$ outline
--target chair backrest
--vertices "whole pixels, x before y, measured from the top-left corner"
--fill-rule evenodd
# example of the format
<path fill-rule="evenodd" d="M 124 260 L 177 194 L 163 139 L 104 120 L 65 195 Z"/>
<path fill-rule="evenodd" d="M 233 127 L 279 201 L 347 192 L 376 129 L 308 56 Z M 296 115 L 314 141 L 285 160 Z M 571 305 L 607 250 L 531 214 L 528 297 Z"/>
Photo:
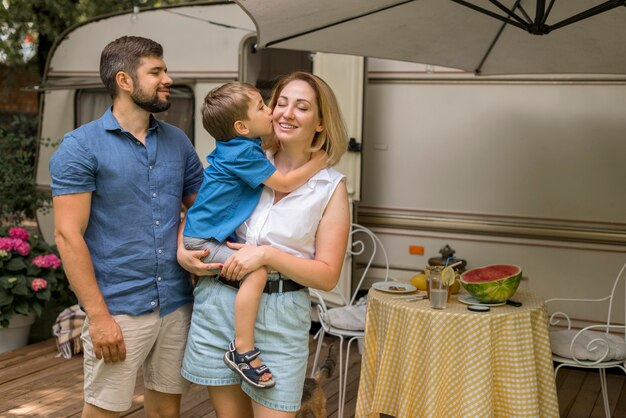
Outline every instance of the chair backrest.
<path fill-rule="evenodd" d="M 626 319 L 626 262 L 621 268 L 614 281 L 610 293 L 606 296 L 599 298 L 552 298 L 545 301 L 546 304 L 553 302 L 563 303 L 568 302 L 603 303 L 603 306 L 607 306 L 606 303 L 608 300 L 607 315 L 607 319 L 605 324 L 595 325 L 586 328 L 603 329 L 608 333 L 612 330 L 621 328 L 623 330 L 625 329 Z M 558 310 L 550 314 L 549 323 L 553 326 L 559 324 L 561 320 L 565 320 L 568 330 L 572 328 L 572 320 L 568 314 L 562 311 Z M 613 313 L 620 301 L 623 305 L 624 311 L 619 321 L 612 323 Z M 620 284 L 623 288 L 621 293 Z M 626 338 L 626 333 L 623 337 Z"/>
<path fill-rule="evenodd" d="M 353 223 L 351 226 L 351 247 L 347 250 L 351 256 L 367 255 L 366 262 L 358 282 L 352 294 L 348 304 L 352 305 L 355 301 L 377 253 L 380 249 L 384 260 L 385 270 L 385 275 L 384 280 L 387 281 L 389 277 L 389 263 L 386 251 L 380 239 L 369 229 L 359 224 Z"/>
<path fill-rule="evenodd" d="M 614 307 L 617 303 L 616 298 L 622 296 L 623 296 L 621 300 L 624 305 L 624 315 L 621 319 L 622 324 L 626 324 L 626 266 L 626 262 L 620 270 L 613 284 L 611 292 L 609 296 L 609 305 L 607 315 L 607 326 L 611 326 L 611 320 Z M 618 293 L 618 287 L 621 282 L 625 282 L 625 283 L 622 283 L 624 293 Z M 623 278 L 625 280 L 619 280 Z M 609 328 L 607 328 L 608 333 Z"/>

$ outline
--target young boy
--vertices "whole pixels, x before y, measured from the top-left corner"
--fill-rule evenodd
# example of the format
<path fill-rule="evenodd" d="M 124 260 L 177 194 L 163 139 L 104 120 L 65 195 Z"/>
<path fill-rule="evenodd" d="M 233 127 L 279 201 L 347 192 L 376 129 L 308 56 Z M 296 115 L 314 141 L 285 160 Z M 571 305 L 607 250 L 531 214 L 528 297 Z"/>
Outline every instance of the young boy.
<path fill-rule="evenodd" d="M 319 152 L 305 165 L 287 174 L 280 173 L 266 157 L 261 146 L 261 137 L 273 134 L 271 110 L 265 105 L 259 91 L 247 83 L 231 82 L 210 91 L 205 98 L 202 109 L 203 125 L 216 141 L 216 148 L 207 158 L 209 165 L 205 170 L 203 183 L 193 206 L 189 209 L 184 230 L 184 244 L 187 249 L 209 249 L 209 254 L 203 261 L 209 263 L 223 263 L 234 251 L 226 245 L 226 240 L 235 241 L 234 232 L 252 213 L 258 202 L 264 185 L 282 193 L 289 193 L 302 185 L 318 171 L 326 167 L 325 153 Z M 267 273 L 265 267 L 248 274 L 240 284 L 235 303 L 235 338 L 224 358 L 226 365 L 241 375 L 243 379 L 255 387 L 268 388 L 274 386 L 275 382 L 268 367 L 261 363 L 254 345 L 254 327 L 261 296 L 266 283 Z M 242 362 L 248 366 L 239 367 Z"/>

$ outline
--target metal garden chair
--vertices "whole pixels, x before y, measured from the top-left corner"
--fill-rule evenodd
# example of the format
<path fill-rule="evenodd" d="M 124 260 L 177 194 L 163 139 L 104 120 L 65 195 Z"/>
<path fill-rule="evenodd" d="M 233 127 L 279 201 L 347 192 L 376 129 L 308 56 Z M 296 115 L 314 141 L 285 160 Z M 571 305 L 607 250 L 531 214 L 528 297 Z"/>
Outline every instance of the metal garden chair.
<path fill-rule="evenodd" d="M 353 256 L 365 254 L 368 258 L 358 282 L 349 299 L 339 291 L 344 302 L 344 306 L 332 308 L 328 307 L 321 294 L 315 290 L 311 290 L 312 294 L 317 297 L 318 303 L 317 307 L 321 327 L 316 337 L 318 341 L 312 371 L 315 372 L 322 347 L 324 335 L 328 334 L 338 337 L 340 341 L 339 348 L 339 371 L 338 418 L 343 418 L 346 391 L 350 348 L 353 342 L 364 338 L 365 326 L 365 301 L 357 301 L 357 297 L 377 252 L 381 251 L 384 259 L 385 267 L 385 282 L 389 277 L 389 264 L 387 254 L 379 238 L 370 230 L 358 224 L 352 224 L 348 253 Z M 344 340 L 348 340 L 345 352 L 345 366 L 343 361 L 344 353 L 343 346 Z"/>
<path fill-rule="evenodd" d="M 605 305 L 607 309 L 607 323 L 587 326 L 579 330 L 572 328 L 572 321 L 569 315 L 561 311 L 554 312 L 550 317 L 551 330 L 550 335 L 553 359 L 558 365 L 555 369 L 555 375 L 560 368 L 565 366 L 589 369 L 598 369 L 600 378 L 605 413 L 607 418 L 611 416 L 607 390 L 606 369 L 616 367 L 620 369 L 626 373 L 626 312 L 622 313 L 619 324 L 613 323 L 612 318 L 615 306 L 619 302 L 624 303 L 626 299 L 626 287 L 623 283 L 626 269 L 626 264 L 624 264 L 616 277 L 610 294 L 605 297 L 597 299 L 578 299 L 556 298 L 546 300 L 546 304 L 557 302 L 587 303 L 595 309 Z M 561 322 L 562 319 L 566 322 L 567 328 L 559 328 L 553 327 Z M 620 284 L 625 288 L 622 292 L 617 291 Z"/>

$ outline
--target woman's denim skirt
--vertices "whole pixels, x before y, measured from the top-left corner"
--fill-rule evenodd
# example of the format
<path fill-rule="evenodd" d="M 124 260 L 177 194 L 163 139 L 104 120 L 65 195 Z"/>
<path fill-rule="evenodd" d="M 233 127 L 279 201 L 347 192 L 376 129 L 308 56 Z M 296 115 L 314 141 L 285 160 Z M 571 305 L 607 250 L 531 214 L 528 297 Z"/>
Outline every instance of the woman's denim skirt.
<path fill-rule="evenodd" d="M 183 377 L 194 383 L 208 386 L 241 385 L 242 389 L 252 400 L 271 409 L 290 412 L 299 410 L 309 353 L 309 332 L 311 321 L 310 313 L 311 305 L 308 289 L 281 293 L 263 294 L 260 304 L 254 333 L 255 345 L 260 349 L 262 361 L 269 367 L 276 382 L 274 388 L 264 389 L 256 388 L 242 381 L 238 374 L 227 367 L 223 359 L 229 343 L 234 339 L 234 304 L 237 290 L 218 281 L 212 277 L 202 277 L 194 290 L 194 303 L 191 323 L 181 373 Z M 275 273 L 270 273 L 267 280 L 277 280 L 279 276 Z"/>

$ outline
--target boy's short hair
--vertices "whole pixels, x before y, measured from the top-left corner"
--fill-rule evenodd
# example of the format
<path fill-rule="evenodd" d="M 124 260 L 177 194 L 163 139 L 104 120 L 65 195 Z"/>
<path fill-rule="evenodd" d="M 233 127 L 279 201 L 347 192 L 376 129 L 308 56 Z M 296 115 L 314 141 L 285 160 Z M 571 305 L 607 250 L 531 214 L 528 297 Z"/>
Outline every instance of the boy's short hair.
<path fill-rule="evenodd" d="M 163 48 L 159 43 L 147 38 L 135 36 L 123 36 L 113 41 L 106 45 L 101 54 L 100 63 L 100 76 L 103 83 L 112 98 L 117 96 L 117 89 L 116 74 L 121 71 L 128 73 L 135 84 L 137 81 L 137 69 L 142 58 L 147 57 L 152 57 L 163 58 Z"/>
<path fill-rule="evenodd" d="M 247 83 L 239 82 L 230 82 L 210 91 L 206 96 L 201 110 L 203 126 L 211 135 L 216 141 L 226 141 L 239 135 L 235 130 L 234 123 L 238 120 L 247 120 L 249 104 L 251 100 L 251 94 L 259 91 L 255 87 Z"/>

